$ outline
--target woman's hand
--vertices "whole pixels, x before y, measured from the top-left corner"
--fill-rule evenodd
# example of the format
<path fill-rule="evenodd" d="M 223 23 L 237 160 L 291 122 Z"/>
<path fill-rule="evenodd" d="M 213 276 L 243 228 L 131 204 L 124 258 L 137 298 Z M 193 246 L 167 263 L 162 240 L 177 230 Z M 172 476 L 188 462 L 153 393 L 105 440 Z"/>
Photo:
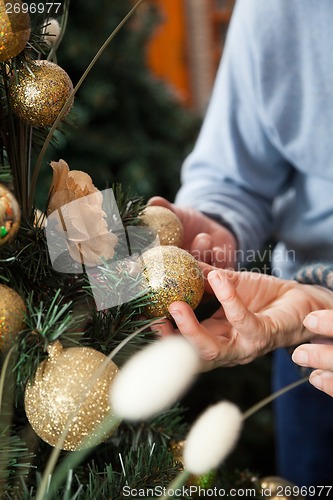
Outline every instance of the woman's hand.
<path fill-rule="evenodd" d="M 222 307 L 209 318 L 199 323 L 190 306 L 184 302 L 175 302 L 169 306 L 169 310 L 179 330 L 174 329 L 170 321 L 165 321 L 156 325 L 161 335 L 180 333 L 198 348 L 203 360 L 203 369 L 207 370 L 222 366 L 230 366 L 247 363 L 260 356 L 278 347 L 289 346 L 310 340 L 313 335 L 303 324 L 303 320 L 308 313 L 314 310 L 333 306 L 333 293 L 320 287 L 300 284 L 294 281 L 284 280 L 258 273 L 219 270 L 203 264 L 204 273 L 209 276 L 206 282 L 206 291 L 214 292 Z"/>
<path fill-rule="evenodd" d="M 311 374 L 309 379 L 310 383 L 318 389 L 323 391 L 333 397 L 333 347 L 332 343 L 333 339 L 333 310 L 320 310 L 309 314 L 305 319 L 303 323 L 308 330 L 316 334 L 310 344 L 302 345 L 296 348 L 292 356 L 293 361 L 301 366 L 315 368 Z"/>

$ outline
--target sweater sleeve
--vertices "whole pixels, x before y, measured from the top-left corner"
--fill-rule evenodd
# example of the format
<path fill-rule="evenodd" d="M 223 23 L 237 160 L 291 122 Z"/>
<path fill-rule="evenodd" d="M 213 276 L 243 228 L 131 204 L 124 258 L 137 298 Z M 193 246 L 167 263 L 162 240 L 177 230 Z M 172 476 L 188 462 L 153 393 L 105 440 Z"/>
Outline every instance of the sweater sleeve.
<path fill-rule="evenodd" d="M 328 289 L 333 290 L 333 265 L 326 264 L 322 263 L 316 263 L 318 264 L 313 264 L 302 267 L 295 275 L 295 280 L 300 283 L 307 284 L 313 284 L 322 286 Z"/>
<path fill-rule="evenodd" d="M 255 24 L 251 10 L 251 0 L 239 0 L 236 5 L 230 26 L 221 64 L 218 72 L 208 110 L 194 150 L 186 160 L 182 170 L 182 186 L 176 197 L 176 204 L 191 206 L 203 212 L 220 217 L 233 231 L 244 254 L 249 250 L 261 248 L 272 232 L 272 207 L 274 198 L 284 190 L 291 173 L 291 166 L 281 155 L 274 143 L 274 138 L 261 110 L 261 86 L 271 84 L 261 80 L 260 69 L 260 42 L 255 39 Z"/>

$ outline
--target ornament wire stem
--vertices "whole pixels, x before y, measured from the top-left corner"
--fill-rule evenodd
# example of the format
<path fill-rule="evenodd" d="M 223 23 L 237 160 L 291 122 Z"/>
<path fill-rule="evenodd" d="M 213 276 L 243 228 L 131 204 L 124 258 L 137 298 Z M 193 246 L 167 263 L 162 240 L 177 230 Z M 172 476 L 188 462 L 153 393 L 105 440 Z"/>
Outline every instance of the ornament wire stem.
<path fill-rule="evenodd" d="M 70 94 L 59 113 L 48 134 L 38 157 L 31 181 L 31 186 L 29 196 L 29 205 L 31 208 L 32 205 L 37 183 L 39 172 L 46 152 L 53 135 L 60 121 L 66 113 L 75 95 L 97 61 L 108 46 L 115 36 L 144 0 L 138 0 L 136 4 L 133 7 L 117 26 L 102 45 L 89 64 L 75 87 Z"/>

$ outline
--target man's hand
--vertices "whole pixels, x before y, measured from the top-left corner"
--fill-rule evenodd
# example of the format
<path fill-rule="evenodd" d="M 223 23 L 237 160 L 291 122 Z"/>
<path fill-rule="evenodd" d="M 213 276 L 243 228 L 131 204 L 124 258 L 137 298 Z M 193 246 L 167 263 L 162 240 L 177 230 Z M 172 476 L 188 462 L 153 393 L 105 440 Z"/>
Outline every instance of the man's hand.
<path fill-rule="evenodd" d="M 222 268 L 234 267 L 235 261 L 236 240 L 232 233 L 222 225 L 190 207 L 179 207 L 173 204 L 161 197 L 154 197 L 149 200 L 149 205 L 156 205 L 165 207 L 173 211 L 179 218 L 183 224 L 184 232 L 184 248 L 188 251 L 198 260 Z"/>

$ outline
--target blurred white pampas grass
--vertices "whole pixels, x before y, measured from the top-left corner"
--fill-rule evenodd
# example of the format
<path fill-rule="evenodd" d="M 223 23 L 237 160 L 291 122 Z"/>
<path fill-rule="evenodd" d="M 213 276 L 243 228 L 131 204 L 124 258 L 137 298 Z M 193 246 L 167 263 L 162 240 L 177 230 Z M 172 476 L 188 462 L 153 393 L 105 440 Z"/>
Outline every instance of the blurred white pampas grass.
<path fill-rule="evenodd" d="M 184 466 L 186 470 L 193 474 L 198 475 L 204 474 L 218 467 L 219 465 L 233 449 L 239 437 L 241 431 L 243 418 L 242 413 L 236 405 L 227 401 L 223 401 L 210 407 L 199 417 L 190 430 L 185 443 L 183 458 Z"/>
<path fill-rule="evenodd" d="M 110 403 L 116 416 L 126 420 L 140 420 L 147 419 L 168 408 L 178 400 L 191 385 L 199 372 L 201 367 L 200 356 L 194 347 L 180 335 L 172 335 L 155 342 L 136 354 L 123 366 L 115 379 L 110 392 Z"/>

